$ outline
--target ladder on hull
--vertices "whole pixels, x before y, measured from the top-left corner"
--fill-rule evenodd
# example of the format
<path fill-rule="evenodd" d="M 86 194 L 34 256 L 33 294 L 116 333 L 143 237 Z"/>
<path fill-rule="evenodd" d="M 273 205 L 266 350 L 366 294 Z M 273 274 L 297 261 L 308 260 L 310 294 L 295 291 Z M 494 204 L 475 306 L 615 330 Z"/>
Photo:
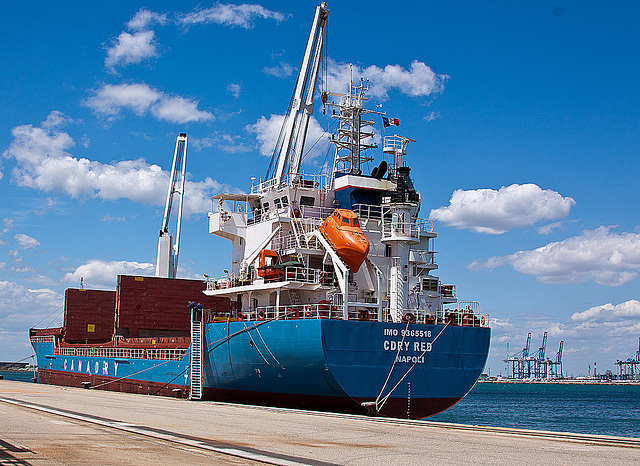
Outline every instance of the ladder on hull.
<path fill-rule="evenodd" d="M 194 400 L 201 400 L 202 398 L 203 385 L 202 370 L 203 363 L 202 352 L 202 335 L 203 325 L 201 320 L 192 319 L 191 324 L 191 350 L 190 373 L 190 390 L 189 399 Z"/>

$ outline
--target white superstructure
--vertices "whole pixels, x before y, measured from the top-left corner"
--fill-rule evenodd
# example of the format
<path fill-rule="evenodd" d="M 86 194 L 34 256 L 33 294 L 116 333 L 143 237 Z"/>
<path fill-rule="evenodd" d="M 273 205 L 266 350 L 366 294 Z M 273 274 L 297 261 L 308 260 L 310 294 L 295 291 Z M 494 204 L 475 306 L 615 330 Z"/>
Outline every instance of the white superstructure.
<path fill-rule="evenodd" d="M 445 304 L 458 319 L 464 314 L 479 313 L 476 302 L 457 303 L 454 285 L 444 285 L 431 273 L 436 270 L 433 221 L 419 218 L 420 196 L 413 186 L 409 169 L 404 162 L 407 146 L 413 140 L 397 135 L 383 137 L 382 156 L 387 159 L 376 166 L 371 175 L 363 174 L 363 164 L 374 160 L 372 151 L 378 147 L 372 140 L 374 119 L 384 114 L 364 107 L 368 83 L 362 80 L 345 94 L 322 93 L 323 103 L 329 106 L 338 122 L 338 129 L 331 139 L 335 149 L 332 174 L 307 175 L 302 172 L 300 165 L 309 117 L 313 111 L 313 100 L 329 10 L 324 3 L 318 6 L 294 95 L 277 144 L 270 168 L 264 181 L 253 179 L 250 192 L 246 194 L 219 194 L 215 196 L 212 211 L 209 215 L 209 232 L 233 242 L 232 265 L 227 275 L 218 280 L 210 280 L 205 294 L 230 297 L 235 304 L 235 312 L 248 319 L 321 317 L 389 321 L 414 320 L 425 323 L 445 321 Z M 370 251 L 357 273 L 353 273 L 318 229 L 335 208 L 348 209 L 357 214 L 361 230 L 369 240 Z"/>

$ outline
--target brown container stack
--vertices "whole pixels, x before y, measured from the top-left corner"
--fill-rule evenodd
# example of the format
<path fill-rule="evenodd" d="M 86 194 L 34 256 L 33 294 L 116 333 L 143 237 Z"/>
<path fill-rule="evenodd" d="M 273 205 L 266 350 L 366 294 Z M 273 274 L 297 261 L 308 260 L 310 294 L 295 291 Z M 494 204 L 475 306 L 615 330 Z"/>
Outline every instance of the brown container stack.
<path fill-rule="evenodd" d="M 112 291 L 77 289 L 66 289 L 65 294 L 65 307 L 64 311 L 65 333 L 65 341 L 71 343 L 95 343 L 108 341 L 112 339 L 115 326 L 115 311 L 116 293 Z"/>
<path fill-rule="evenodd" d="M 171 279 L 164 278 L 118 275 L 116 298 L 116 325 L 118 334 L 127 337 L 173 336 L 189 336 L 190 328 L 190 315 L 189 302 L 193 301 L 202 304 L 203 308 L 219 312 L 228 311 L 229 307 L 229 298 L 209 297 L 202 293 L 206 288 L 206 283 L 201 280 Z"/>

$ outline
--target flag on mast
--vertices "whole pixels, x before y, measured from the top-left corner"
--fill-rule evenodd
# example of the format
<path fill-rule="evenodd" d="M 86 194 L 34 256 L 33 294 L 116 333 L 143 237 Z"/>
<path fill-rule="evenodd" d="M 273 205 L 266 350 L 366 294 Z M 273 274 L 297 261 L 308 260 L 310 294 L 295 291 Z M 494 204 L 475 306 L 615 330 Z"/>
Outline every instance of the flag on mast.
<path fill-rule="evenodd" d="M 396 118 L 392 118 L 382 117 L 384 127 L 395 126 L 399 126 L 400 124 L 400 120 Z"/>

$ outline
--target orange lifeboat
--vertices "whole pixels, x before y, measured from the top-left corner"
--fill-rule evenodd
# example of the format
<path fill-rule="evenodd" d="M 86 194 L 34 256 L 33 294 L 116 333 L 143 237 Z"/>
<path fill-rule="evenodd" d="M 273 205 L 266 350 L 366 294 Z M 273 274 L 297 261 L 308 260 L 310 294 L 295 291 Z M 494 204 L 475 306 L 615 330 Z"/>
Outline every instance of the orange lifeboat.
<path fill-rule="evenodd" d="M 355 274 L 358 271 L 369 251 L 370 246 L 366 237 L 360 228 L 357 215 L 353 211 L 345 209 L 336 209 L 323 223 L 320 227 L 320 231 L 332 246 L 338 255 Z"/>
<path fill-rule="evenodd" d="M 284 272 L 273 267 L 279 263 L 279 254 L 275 251 L 267 249 L 262 249 L 258 255 L 258 267 L 257 271 L 258 275 L 266 280 L 280 279 L 284 276 Z"/>

